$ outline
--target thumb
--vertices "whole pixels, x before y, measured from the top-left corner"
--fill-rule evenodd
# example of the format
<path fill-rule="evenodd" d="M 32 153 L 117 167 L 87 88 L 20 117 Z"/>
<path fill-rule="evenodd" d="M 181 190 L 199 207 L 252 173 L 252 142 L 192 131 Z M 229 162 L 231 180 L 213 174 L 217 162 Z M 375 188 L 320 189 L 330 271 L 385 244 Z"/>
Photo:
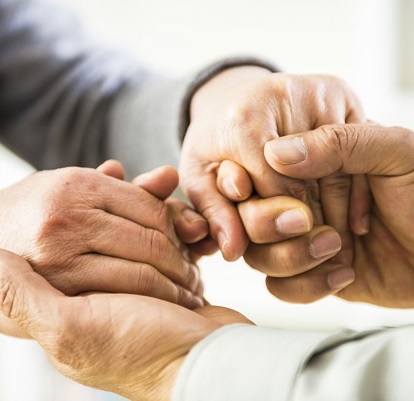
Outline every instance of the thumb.
<path fill-rule="evenodd" d="M 179 179 L 177 170 L 173 167 L 169 166 L 163 166 L 137 176 L 130 182 L 133 184 L 139 186 L 147 191 L 159 199 L 163 200 L 171 195 L 178 185 Z"/>
<path fill-rule="evenodd" d="M 42 277 L 33 271 L 29 263 L 22 258 L 10 252 L 4 250 L 0 250 L 0 313 L 18 325 L 34 338 L 36 338 L 42 333 L 49 332 L 58 322 L 60 300 L 65 299 L 65 296 L 59 291 L 54 288 Z"/>
<path fill-rule="evenodd" d="M 304 179 L 321 178 L 337 171 L 341 171 L 348 174 L 395 175 L 407 174 L 413 170 L 412 156 L 414 151 L 414 132 L 400 127 L 386 127 L 370 124 L 339 124 L 335 125 L 323 126 L 314 130 L 273 140 L 266 143 L 264 151 L 266 160 L 273 169 L 287 176 Z"/>

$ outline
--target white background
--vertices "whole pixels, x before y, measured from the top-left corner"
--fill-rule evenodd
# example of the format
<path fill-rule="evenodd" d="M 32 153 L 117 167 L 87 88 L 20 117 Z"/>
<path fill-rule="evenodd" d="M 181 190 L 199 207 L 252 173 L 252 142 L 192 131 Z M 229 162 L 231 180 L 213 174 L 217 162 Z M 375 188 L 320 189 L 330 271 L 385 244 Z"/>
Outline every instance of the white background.
<path fill-rule="evenodd" d="M 271 59 L 287 72 L 302 73 L 326 73 L 340 76 L 350 84 L 360 97 L 370 118 L 387 125 L 403 125 L 414 129 L 414 94 L 399 86 L 401 28 L 398 8 L 405 1 L 381 0 L 285 0 L 266 1 L 212 0 L 204 2 L 192 0 L 54 0 L 64 2 L 77 11 L 87 27 L 102 44 L 122 48 L 150 67 L 174 76 L 186 73 L 214 60 L 231 55 L 249 54 Z M 359 304 L 350 304 L 331 298 L 309 305 L 302 306 L 285 304 L 267 294 L 262 275 L 251 270 L 241 261 L 231 264 L 224 261 L 217 255 L 201 261 L 206 287 L 206 295 L 211 302 L 238 309 L 259 324 L 332 330 L 342 326 L 361 328 L 374 325 L 390 325 L 413 321 L 414 311 L 395 311 Z M 38 348 L 30 343 L 2 338 L 0 342 L 0 397 L 1 401 L 104 400 L 107 396 L 101 393 L 91 393 L 79 386 L 63 385 L 60 377 L 52 373 Z M 11 156 L 0 149 L 0 185 L 5 186 L 29 172 L 30 168 L 14 161 Z M 27 384 L 19 387 L 22 377 Z"/>

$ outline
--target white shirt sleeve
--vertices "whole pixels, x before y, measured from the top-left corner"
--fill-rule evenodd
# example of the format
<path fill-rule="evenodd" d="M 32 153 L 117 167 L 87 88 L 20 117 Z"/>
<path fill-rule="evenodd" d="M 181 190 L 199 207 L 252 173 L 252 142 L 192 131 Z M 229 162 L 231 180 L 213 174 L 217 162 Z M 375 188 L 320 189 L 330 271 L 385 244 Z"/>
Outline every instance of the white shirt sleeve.
<path fill-rule="evenodd" d="M 360 332 L 345 330 L 335 333 L 294 331 L 243 325 L 231 325 L 218 330 L 196 345 L 186 359 L 179 373 L 173 396 L 173 401 L 306 401 L 310 400 L 319 401 L 410 401 L 414 400 L 414 325 L 397 328 L 379 329 Z"/>

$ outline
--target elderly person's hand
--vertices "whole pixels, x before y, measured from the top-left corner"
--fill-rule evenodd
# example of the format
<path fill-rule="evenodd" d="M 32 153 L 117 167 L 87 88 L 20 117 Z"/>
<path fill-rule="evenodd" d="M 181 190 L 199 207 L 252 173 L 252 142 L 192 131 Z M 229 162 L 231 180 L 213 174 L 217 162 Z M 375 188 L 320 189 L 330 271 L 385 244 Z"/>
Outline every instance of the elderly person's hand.
<path fill-rule="evenodd" d="M 365 174 L 373 200 L 369 215 L 364 217 L 370 221 L 369 232 L 363 236 L 352 235 L 353 252 L 353 267 L 355 271 L 355 281 L 337 293 L 339 297 L 349 300 L 366 302 L 391 307 L 414 307 L 414 233 L 412 229 L 414 218 L 414 164 L 413 160 L 414 148 L 414 132 L 407 129 L 396 127 L 390 128 L 365 124 L 327 126 L 308 132 L 275 140 L 265 146 L 265 158 L 275 170 L 284 175 L 301 179 L 320 179 L 336 172 L 353 175 Z M 332 285 L 335 280 L 340 280 L 342 274 L 347 274 L 348 267 L 343 265 L 341 260 L 330 260 L 311 270 L 304 269 L 295 271 L 287 277 L 286 266 L 279 262 L 277 248 L 280 244 L 262 246 L 254 245 L 255 251 L 253 257 L 249 257 L 249 263 L 268 274 L 267 285 L 270 291 L 281 299 L 298 302 L 310 302 L 333 292 Z M 300 246 L 289 250 L 295 265 L 301 265 Z M 271 209 L 262 206 L 255 211 L 264 219 L 272 213 Z M 360 224 L 351 208 L 350 225 L 355 230 Z M 301 238 L 303 250 L 306 244 L 312 249 L 310 237 Z M 253 221 L 242 211 L 246 220 Z"/>
<path fill-rule="evenodd" d="M 351 90 L 339 79 L 327 76 L 300 76 L 272 73 L 260 67 L 246 66 L 226 70 L 209 81 L 195 93 L 191 103 L 190 124 L 184 139 L 180 165 L 180 177 L 183 190 L 198 211 L 206 217 L 210 226 L 210 235 L 219 245 L 224 257 L 228 260 L 233 260 L 243 255 L 248 244 L 248 238 L 234 203 L 247 199 L 254 190 L 262 199 L 279 195 L 292 196 L 302 201 L 293 205 L 297 210 L 290 214 L 286 213 L 281 224 L 275 227 L 283 239 L 290 238 L 309 232 L 314 222 L 309 220 L 306 204 L 310 207 L 316 223 L 332 225 L 342 236 L 342 250 L 349 248 L 351 235 L 348 224 L 343 226 L 343 216 L 348 216 L 351 181 L 349 176 L 340 173 L 332 175 L 321 182 L 299 180 L 285 177 L 270 167 L 264 156 L 264 144 L 278 137 L 305 131 L 325 124 L 340 123 L 365 122 L 365 117 L 359 102 Z M 366 198 L 359 196 L 362 212 L 369 207 Z M 324 205 L 324 214 L 320 210 L 319 197 Z M 345 259 L 350 263 L 352 258 L 348 255 Z M 200 243 L 200 253 L 204 253 Z"/>
<path fill-rule="evenodd" d="M 175 233 L 173 221 L 173 214 L 168 206 L 162 199 L 170 195 L 178 183 L 177 172 L 172 169 L 161 169 L 141 180 L 148 190 L 116 178 L 123 178 L 122 166 L 113 162 L 107 162 L 96 170 L 84 168 L 67 168 L 36 173 L 0 192 L 2 229 L 0 239 L 0 246 L 23 257 L 56 288 L 68 295 L 92 291 L 119 292 L 154 296 L 192 308 L 202 305 L 201 295 L 202 289 L 198 268 L 190 258 L 186 249 Z M 198 240 L 207 233 L 207 223 L 199 216 L 191 214 Z"/>
<path fill-rule="evenodd" d="M 222 308 L 206 307 L 194 312 L 168 302 L 142 296 L 114 294 L 95 294 L 69 298 L 54 288 L 43 278 L 34 272 L 27 262 L 14 254 L 0 250 L 0 312 L 14 323 L 16 328 L 36 339 L 45 350 L 52 363 L 61 373 L 85 385 L 117 393 L 132 400 L 170 400 L 173 386 L 179 369 L 185 357 L 194 345 L 209 334 L 223 325 L 233 323 L 250 323 L 245 317 L 234 311 Z"/>

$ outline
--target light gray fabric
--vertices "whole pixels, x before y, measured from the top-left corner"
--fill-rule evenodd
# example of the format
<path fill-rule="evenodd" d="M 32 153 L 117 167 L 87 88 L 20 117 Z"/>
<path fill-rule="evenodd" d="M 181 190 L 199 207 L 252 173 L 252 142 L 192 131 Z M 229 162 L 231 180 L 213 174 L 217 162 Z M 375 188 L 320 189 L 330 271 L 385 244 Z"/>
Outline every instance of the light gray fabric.
<path fill-rule="evenodd" d="M 414 325 L 397 328 L 388 328 L 359 332 L 344 330 L 333 334 L 318 332 L 293 331 L 242 325 L 231 325 L 218 330 L 197 344 L 186 359 L 179 373 L 174 392 L 173 401 L 384 401 L 414 401 Z"/>
<path fill-rule="evenodd" d="M 223 60 L 180 80 L 173 81 L 156 76 L 125 55 L 100 47 L 88 37 L 70 13 L 60 5 L 46 0 L 0 0 L 0 141 L 39 169 L 63 167 L 67 165 L 96 166 L 107 158 L 116 158 L 126 164 L 127 179 L 162 164 L 177 164 L 181 140 L 179 128 L 185 131 L 188 123 L 188 105 L 194 91 L 204 82 L 221 70 L 236 65 L 254 64 L 276 69 L 271 64 L 248 57 Z"/>

